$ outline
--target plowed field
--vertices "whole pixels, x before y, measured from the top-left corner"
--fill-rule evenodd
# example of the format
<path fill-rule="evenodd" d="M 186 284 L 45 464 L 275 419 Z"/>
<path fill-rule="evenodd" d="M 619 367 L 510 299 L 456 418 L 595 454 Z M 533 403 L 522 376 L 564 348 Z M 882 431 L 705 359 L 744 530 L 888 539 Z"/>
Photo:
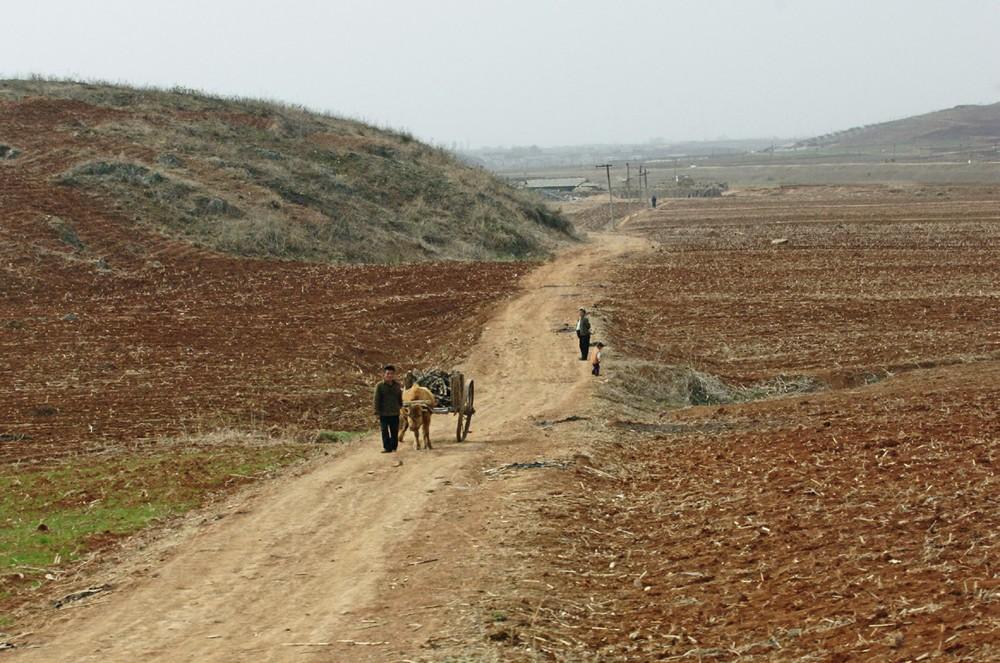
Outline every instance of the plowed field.
<path fill-rule="evenodd" d="M 0 406 L 0 462 L 44 461 L 59 456 L 219 426 L 257 429 L 268 426 L 354 430 L 368 428 L 368 387 L 381 362 L 392 361 L 408 366 L 448 362 L 467 349 L 491 303 L 511 292 L 525 264 L 450 263 L 400 267 L 326 266 L 232 258 L 163 237 L 119 206 L 54 183 L 52 177 L 92 151 L 136 148 L 125 140 L 120 146 L 96 144 L 84 134 L 87 126 L 113 117 L 117 111 L 75 102 L 38 99 L 2 105 L 4 135 L 24 152 L 15 160 L 0 164 Z"/>
<path fill-rule="evenodd" d="M 138 261 L 119 255 L 108 258 L 109 270 L 75 259 L 9 221 L 8 213 L 37 217 L 39 226 L 47 214 L 62 213 L 61 201 L 11 192 L 0 168 L 6 249 L 4 276 L 0 289 L 0 434 L 0 462 L 39 459 L 219 425 L 264 427 L 273 425 L 354 430 L 368 427 L 368 388 L 381 362 L 394 361 L 406 367 L 453 360 L 477 336 L 479 323 L 491 303 L 511 292 L 525 264 L 435 264 L 405 267 L 322 266 L 234 259 L 208 254 L 137 233 L 120 222 L 101 220 L 112 229 L 102 238 L 89 233 L 84 223 L 75 224 L 81 240 L 93 246 L 115 231 L 161 249 L 156 253 L 141 252 Z M 73 201 L 77 221 L 81 210 L 94 210 L 86 201 Z"/>
<path fill-rule="evenodd" d="M 614 315 L 615 328 L 627 355 L 687 364 L 738 380 L 751 380 L 783 373 L 829 374 L 994 356 L 1000 351 L 1000 267 L 1000 192 L 987 189 L 836 189 L 806 187 L 775 193 L 702 200 L 677 200 L 632 218 L 621 230 L 655 240 L 660 245 L 656 255 L 617 269 L 614 281 L 620 285 L 615 302 L 604 309 Z"/>
<path fill-rule="evenodd" d="M 0 102 L 0 141 L 17 145 L 18 157 L 0 162 L 0 543 L 0 625 L 9 622 L 8 611 L 27 602 L 42 603 L 50 580 L 61 580 L 92 552 L 107 548 L 147 524 L 184 511 L 312 453 L 316 430 L 359 431 L 373 427 L 369 392 L 381 365 L 390 361 L 402 367 L 450 366 L 473 345 L 493 307 L 509 296 L 531 266 L 525 263 L 423 263 L 411 266 L 340 266 L 246 259 L 224 255 L 161 235 L 133 209 L 58 183 L 58 174 L 96 154 L 117 154 L 148 161 L 155 158 L 131 142 L 93 134 L 88 128 L 116 117 L 119 111 L 76 102 L 30 99 L 14 104 Z"/>
<path fill-rule="evenodd" d="M 622 230 L 653 240 L 657 246 L 613 268 L 609 296 L 596 309 L 607 327 L 606 390 L 620 401 L 624 391 L 645 414 L 629 420 L 618 405 L 605 408 L 606 424 L 592 427 L 590 447 L 570 471 L 548 471 L 541 494 L 506 516 L 505 539 L 518 541 L 506 584 L 518 587 L 513 599 L 489 604 L 503 614 L 490 635 L 512 658 L 569 660 L 982 661 L 1000 658 L 1000 481 L 997 476 L 1000 392 L 1000 217 L 996 190 L 803 189 L 676 202 L 626 221 Z M 740 398 L 677 409 L 655 400 L 659 381 L 686 366 L 735 386 L 800 374 L 813 377 L 814 392 L 760 400 Z"/>

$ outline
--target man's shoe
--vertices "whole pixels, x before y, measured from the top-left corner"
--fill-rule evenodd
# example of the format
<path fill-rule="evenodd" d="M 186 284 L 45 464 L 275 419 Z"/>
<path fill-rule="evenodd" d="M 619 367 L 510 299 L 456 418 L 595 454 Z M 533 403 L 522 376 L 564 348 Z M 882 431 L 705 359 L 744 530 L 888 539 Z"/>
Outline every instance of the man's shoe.
<path fill-rule="evenodd" d="M 390 453 L 393 451 L 388 449 L 384 449 L 380 452 L 383 453 Z"/>

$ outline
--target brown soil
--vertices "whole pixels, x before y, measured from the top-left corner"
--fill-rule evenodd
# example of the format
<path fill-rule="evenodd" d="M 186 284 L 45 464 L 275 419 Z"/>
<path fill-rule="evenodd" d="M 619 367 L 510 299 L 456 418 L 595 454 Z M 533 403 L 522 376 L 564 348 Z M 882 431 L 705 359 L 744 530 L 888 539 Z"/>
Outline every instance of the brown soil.
<path fill-rule="evenodd" d="M 78 604 L 80 608 L 36 614 L 34 632 L 19 639 L 11 660 L 51 660 L 53 656 L 84 661 L 179 660 L 296 660 L 312 655 L 324 660 L 440 660 L 447 653 L 472 649 L 491 657 L 471 606 L 494 581 L 498 526 L 494 521 L 519 480 L 491 481 L 479 470 L 563 452 L 562 441 L 539 428 L 537 421 L 556 419 L 589 400 L 588 367 L 575 358 L 574 342 L 558 330 L 571 321 L 578 302 L 592 303 L 601 289 L 577 274 L 612 260 L 637 243 L 626 238 L 610 238 L 606 244 L 577 249 L 525 277 L 522 294 L 500 308 L 482 329 L 482 337 L 461 368 L 477 382 L 476 409 L 470 443 L 454 444 L 454 421 L 437 415 L 432 426 L 433 451 L 415 452 L 406 444 L 398 456 L 404 465 L 394 466 L 395 457 L 382 455 L 371 436 L 297 475 L 253 488 L 215 511 L 190 518 L 188 525 L 150 545 L 143 543 L 122 554 L 119 565 L 87 578 L 87 584 L 112 583 L 114 591 Z M 547 286 L 573 283 L 572 292 Z"/>
<path fill-rule="evenodd" d="M 1000 245 L 999 191 L 984 189 L 837 189 L 804 187 L 711 200 L 674 200 L 630 218 L 623 230 L 658 242 L 657 253 L 618 268 L 612 280 L 617 290 L 607 307 L 623 353 L 641 358 L 688 364 L 738 380 L 754 380 L 782 373 L 816 374 L 897 368 L 916 362 L 946 362 L 998 354 L 1000 345 L 996 255 Z"/>
<path fill-rule="evenodd" d="M 673 365 L 694 366 L 741 384 L 780 374 L 808 373 L 830 382 L 831 389 L 797 397 L 667 410 L 634 389 L 635 406 L 648 412 L 635 422 L 608 406 L 603 424 L 590 427 L 586 459 L 563 472 L 549 472 L 533 497 L 512 506 L 505 537 L 519 541 L 503 597 L 487 605 L 505 617 L 487 629 L 507 658 L 518 660 L 718 660 L 833 661 L 994 660 L 1000 657 L 1000 576 L 996 567 L 1000 510 L 996 460 L 1000 437 L 997 293 L 999 228 L 994 191 L 953 189 L 927 204 L 923 190 L 803 189 L 757 192 L 711 201 L 672 201 L 625 224 L 624 230 L 658 242 L 655 250 L 623 260 L 615 269 L 608 295 L 597 310 L 610 321 L 607 388 L 635 382 L 631 359 L 659 362 L 662 377 Z M 865 376 L 884 381 L 864 387 Z"/>
<path fill-rule="evenodd" d="M 0 165 L 0 331 L 0 434 L 20 438 L 16 445 L 0 441 L 0 462 L 43 461 L 69 453 L 222 425 L 239 427 L 284 426 L 354 430 L 368 427 L 365 395 L 380 363 L 391 360 L 407 366 L 447 363 L 468 350 L 488 309 L 515 290 L 517 278 L 531 267 L 523 263 L 434 263 L 415 266 L 327 266 L 233 258 L 166 238 L 134 222 L 125 209 L 52 182 L 50 176 L 68 164 L 50 162 L 55 154 L 79 154 L 83 145 L 52 146 L 53 125 L 96 121 L 92 105 L 38 101 L 18 103 L 4 120 L 25 136 L 46 136 L 48 160 Z M 86 252 L 67 242 L 59 224 L 67 224 Z"/>
<path fill-rule="evenodd" d="M 925 653 L 942 660 L 988 661 L 999 655 L 1000 583 L 996 565 L 1000 524 L 997 441 L 1000 437 L 1000 364 L 990 363 L 916 372 L 868 388 L 734 406 L 689 408 L 668 418 L 672 434 L 618 432 L 617 440 L 596 442 L 589 465 L 547 477 L 544 494 L 520 508 L 540 511 L 538 523 L 520 544 L 532 562 L 516 573 L 517 596 L 503 607 L 507 620 L 494 626 L 493 637 L 512 643 L 515 659 L 533 650 L 559 660 L 655 660 L 685 656 L 707 660 L 914 660 Z"/>
<path fill-rule="evenodd" d="M 117 118 L 120 112 L 79 102 L 30 99 L 17 103 L 0 103 L 4 140 L 15 137 L 21 156 L 0 164 L 0 467 L 7 474 L 48 470 L 64 462 L 83 468 L 103 460 L 145 454 L 170 459 L 159 440 L 177 436 L 187 440 L 219 429 L 280 437 L 285 442 L 311 440 L 316 430 L 366 430 L 371 428 L 369 393 L 381 365 L 389 361 L 409 366 L 450 365 L 477 340 L 482 322 L 516 289 L 519 276 L 533 268 L 529 263 L 428 263 L 412 266 L 337 266 L 245 259 L 223 255 L 160 235 L 131 209 L 56 183 L 53 176 L 98 153 L 121 154 L 133 159 L 154 160 L 131 143 L 87 135 L 88 127 Z M 0 579 L 0 613 L 45 602 L 41 592 L 24 591 L 38 579 L 13 575 Z M 178 483 L 177 491 L 207 488 L 176 465 L 140 481 L 116 471 L 132 493 Z M 212 493 L 231 493 L 245 481 L 224 476 Z M 102 537 L 82 544 L 79 552 L 107 549 L 115 540 Z M 247 441 L 236 434 L 227 444 L 235 451 Z M 312 447 L 291 452 L 294 458 L 317 450 Z M 72 573 L 65 560 L 57 575 Z M 242 119 L 225 115 L 219 121 L 234 122 Z"/>
<path fill-rule="evenodd" d="M 797 190 L 706 201 L 681 201 L 624 225 L 641 236 L 603 235 L 528 274 L 517 297 L 497 308 L 463 367 L 477 382 L 477 412 L 470 444 L 451 443 L 452 419 L 435 418 L 433 452 L 402 451 L 396 467 L 370 437 L 296 475 L 254 488 L 145 549 L 123 554 L 121 566 L 86 579 L 88 583 L 112 582 L 114 589 L 73 609 L 41 614 L 10 660 L 345 660 L 886 660 L 996 660 L 1000 623 L 1000 587 L 996 565 L 1000 512 L 996 471 L 1000 369 L 988 341 L 996 302 L 995 220 L 988 215 L 990 193 L 956 191 L 951 217 L 913 229 L 908 218 L 921 212 L 917 192 L 906 193 L 914 208 L 901 217 L 882 205 L 866 242 L 834 238 L 849 202 L 901 195 L 882 190 Z M 665 410 L 633 384 L 636 416 L 629 420 L 599 396 L 624 386 L 637 359 L 712 369 L 737 383 L 779 373 L 810 372 L 819 376 L 897 364 L 910 369 L 873 384 L 756 402 Z M 562 333 L 578 305 L 596 308 L 597 336 L 610 339 L 601 380 L 573 356 L 573 335 Z M 784 224 L 789 243 L 773 245 L 772 215 L 809 216 L 817 207 L 826 219 Z M 876 325 L 840 312 L 872 308 L 884 299 L 888 311 Z M 924 301 L 928 334 L 918 334 L 904 301 Z M 728 213 L 733 229 L 753 236 L 738 247 L 722 236 Z M 813 325 L 829 338 L 824 344 L 809 334 Z M 800 322 L 819 302 L 831 307 Z"/>

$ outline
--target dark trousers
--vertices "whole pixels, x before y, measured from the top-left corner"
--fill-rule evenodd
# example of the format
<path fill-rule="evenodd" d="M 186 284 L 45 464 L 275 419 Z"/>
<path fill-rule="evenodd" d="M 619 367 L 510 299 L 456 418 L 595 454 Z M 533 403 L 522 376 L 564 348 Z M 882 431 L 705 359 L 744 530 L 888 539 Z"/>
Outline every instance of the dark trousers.
<path fill-rule="evenodd" d="M 590 335 L 579 335 L 579 344 L 581 356 L 581 359 L 586 359 L 588 358 L 590 342 Z"/>
<path fill-rule="evenodd" d="M 596 376 L 600 376 L 600 363 L 594 363 L 592 369 L 592 374 Z"/>
<path fill-rule="evenodd" d="M 380 424 L 383 446 L 384 450 L 389 452 L 396 451 L 398 444 L 399 427 L 400 419 L 398 415 L 396 416 L 380 416 Z"/>

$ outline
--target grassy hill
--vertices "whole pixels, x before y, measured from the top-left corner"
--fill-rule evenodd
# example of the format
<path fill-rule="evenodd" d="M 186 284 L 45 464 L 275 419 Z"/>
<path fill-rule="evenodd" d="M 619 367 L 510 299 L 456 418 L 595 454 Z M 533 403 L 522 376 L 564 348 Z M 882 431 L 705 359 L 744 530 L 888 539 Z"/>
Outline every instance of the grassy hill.
<path fill-rule="evenodd" d="M 462 163 L 443 150 L 420 143 L 407 134 L 272 102 L 219 98 L 185 90 L 136 89 L 114 85 L 40 80 L 0 81 L 0 168 L 15 176 L 84 194 L 111 212 L 143 227 L 199 246 L 239 255 L 336 262 L 394 262 L 451 259 L 514 259 L 544 256 L 553 246 L 572 237 L 569 222 L 485 172 Z"/>
<path fill-rule="evenodd" d="M 888 145 L 938 147 L 945 149 L 959 146 L 987 148 L 992 149 L 1000 139 L 1000 103 L 986 105 L 962 105 L 947 109 L 892 121 L 853 128 L 820 136 L 801 142 L 798 146 L 809 147 L 847 147 L 852 148 L 882 146 Z"/>

